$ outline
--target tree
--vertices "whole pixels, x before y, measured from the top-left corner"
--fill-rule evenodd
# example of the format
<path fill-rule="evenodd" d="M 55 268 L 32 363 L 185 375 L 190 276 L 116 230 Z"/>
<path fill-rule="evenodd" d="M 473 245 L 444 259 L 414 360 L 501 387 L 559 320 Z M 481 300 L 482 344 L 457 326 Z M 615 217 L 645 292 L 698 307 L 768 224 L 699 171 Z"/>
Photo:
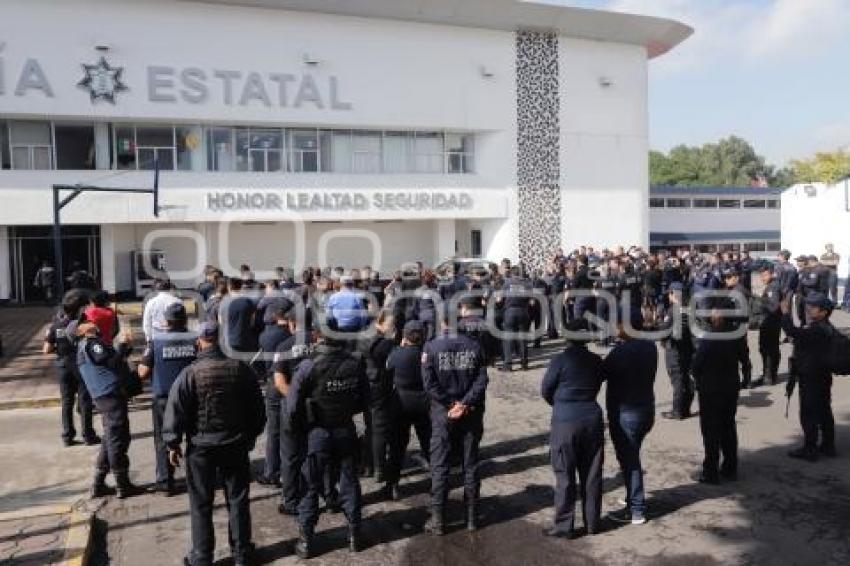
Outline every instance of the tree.
<path fill-rule="evenodd" d="M 791 161 L 791 169 L 793 181 L 797 183 L 823 182 L 829 184 L 834 184 L 850 176 L 850 153 L 843 149 L 832 152 L 819 152 L 809 159 Z"/>
<path fill-rule="evenodd" d="M 764 181 L 773 186 L 788 181 L 788 174 L 766 163 L 764 158 L 756 153 L 753 147 L 747 141 L 735 136 L 731 136 L 716 143 L 707 143 L 701 147 L 680 145 L 673 148 L 667 155 L 657 151 L 650 152 L 650 169 L 651 185 L 703 186 L 750 186 L 755 183 Z"/>

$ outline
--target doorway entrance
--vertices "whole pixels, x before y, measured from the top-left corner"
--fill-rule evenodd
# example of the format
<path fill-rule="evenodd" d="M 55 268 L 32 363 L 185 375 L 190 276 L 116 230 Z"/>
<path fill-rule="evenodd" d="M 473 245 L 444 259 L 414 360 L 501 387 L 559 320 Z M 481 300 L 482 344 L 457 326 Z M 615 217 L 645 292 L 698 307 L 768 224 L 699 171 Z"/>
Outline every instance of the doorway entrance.
<path fill-rule="evenodd" d="M 55 269 L 56 265 L 53 246 L 52 226 L 9 226 L 9 235 L 11 278 L 11 287 L 10 300 L 21 304 L 44 301 L 44 291 L 36 285 L 36 275 L 44 260 Z M 90 274 L 100 285 L 100 233 L 99 226 L 93 225 L 63 226 L 61 230 L 63 262 L 67 278 L 74 269 L 74 265 L 78 264 Z"/>

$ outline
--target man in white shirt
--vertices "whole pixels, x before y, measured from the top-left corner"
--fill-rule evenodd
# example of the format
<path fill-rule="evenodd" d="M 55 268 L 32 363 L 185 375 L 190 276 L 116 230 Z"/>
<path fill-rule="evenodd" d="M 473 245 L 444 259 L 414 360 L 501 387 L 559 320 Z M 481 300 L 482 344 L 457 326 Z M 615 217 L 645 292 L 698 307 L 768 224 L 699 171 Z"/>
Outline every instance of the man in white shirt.
<path fill-rule="evenodd" d="M 158 279 L 154 281 L 153 289 L 157 294 L 146 301 L 143 313 L 143 329 L 146 341 L 150 342 L 153 338 L 154 331 L 163 331 L 167 329 L 167 324 L 165 318 L 165 310 L 172 304 L 180 302 L 182 300 L 172 294 L 173 285 L 167 280 Z"/>

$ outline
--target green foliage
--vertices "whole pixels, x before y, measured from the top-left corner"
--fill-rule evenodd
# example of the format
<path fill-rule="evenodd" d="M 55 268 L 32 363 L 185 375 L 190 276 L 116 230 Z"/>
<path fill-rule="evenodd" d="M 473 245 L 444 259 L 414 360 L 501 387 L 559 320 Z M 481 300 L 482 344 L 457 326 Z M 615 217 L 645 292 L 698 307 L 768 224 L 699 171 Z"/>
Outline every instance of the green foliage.
<path fill-rule="evenodd" d="M 709 143 L 700 147 L 676 146 L 667 155 L 657 151 L 650 152 L 650 176 L 652 185 L 703 186 L 749 186 L 763 178 L 770 186 L 784 186 L 791 179 L 788 170 L 778 170 L 765 162 L 764 158 L 756 153 L 754 149 L 747 141 L 735 136 L 731 136 L 716 143 Z"/>
<path fill-rule="evenodd" d="M 821 182 L 829 184 L 834 184 L 850 176 L 850 153 L 843 149 L 833 152 L 820 152 L 808 159 L 791 161 L 791 172 L 794 182 L 801 183 Z"/>

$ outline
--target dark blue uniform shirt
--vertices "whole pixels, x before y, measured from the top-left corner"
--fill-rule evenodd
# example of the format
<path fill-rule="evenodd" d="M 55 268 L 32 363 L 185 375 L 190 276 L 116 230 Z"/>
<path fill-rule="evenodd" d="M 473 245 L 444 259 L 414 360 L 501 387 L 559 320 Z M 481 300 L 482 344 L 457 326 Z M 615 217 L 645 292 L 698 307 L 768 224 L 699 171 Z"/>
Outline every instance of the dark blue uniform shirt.
<path fill-rule="evenodd" d="M 543 378 L 541 393 L 543 397 L 553 408 L 552 422 L 561 422 L 577 420 L 601 414 L 601 409 L 596 401 L 603 380 L 602 359 L 582 345 L 573 345 L 552 359 Z"/>
<path fill-rule="evenodd" d="M 150 345 L 145 350 L 140 363 L 152 369 L 152 379 L 151 384 L 152 392 L 155 397 L 167 397 L 173 384 L 180 372 L 196 358 L 196 338 L 193 334 L 165 332 L 156 334 Z"/>
<path fill-rule="evenodd" d="M 465 335 L 450 335 L 446 330 L 442 335 L 424 345 L 422 357 L 422 371 L 424 386 L 432 401 L 449 408 L 455 401 L 472 406 L 483 406 L 488 382 L 488 378 L 484 353 L 476 341 Z"/>

